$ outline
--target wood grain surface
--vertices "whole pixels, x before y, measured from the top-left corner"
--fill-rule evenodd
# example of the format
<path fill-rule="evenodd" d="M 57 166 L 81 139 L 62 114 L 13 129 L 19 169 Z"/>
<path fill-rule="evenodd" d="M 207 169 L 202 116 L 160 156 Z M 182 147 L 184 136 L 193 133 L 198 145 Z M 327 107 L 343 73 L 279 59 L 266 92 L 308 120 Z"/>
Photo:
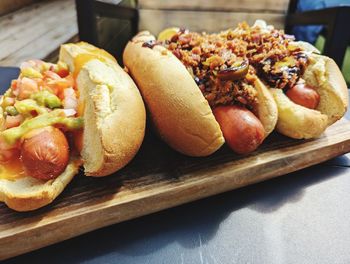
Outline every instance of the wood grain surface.
<path fill-rule="evenodd" d="M 35 58 L 40 59 L 45 59 L 53 53 L 58 51 L 60 44 L 71 41 L 78 33 L 76 18 L 75 4 L 74 0 L 54 0 L 50 1 L 45 1 L 33 4 L 19 10 L 13 13 L 0 17 L 0 66 L 19 66 L 22 61 Z"/>
<path fill-rule="evenodd" d="M 179 0 L 175 1 L 171 0 L 139 0 L 138 2 L 140 9 L 155 9 L 188 10 L 213 10 L 236 11 L 249 11 L 272 12 L 276 12 L 285 13 L 288 7 L 289 0 L 258 0 L 260 1 L 252 0 L 229 0 L 231 1 L 223 0 L 190 0 L 192 1 L 184 0 Z"/>
<path fill-rule="evenodd" d="M 268 23 L 273 25 L 277 28 L 280 29 L 284 28 L 284 22 L 285 16 L 282 14 L 259 13 L 259 12 L 252 13 L 244 12 L 230 12 L 196 11 L 162 10 L 154 10 L 140 9 L 139 30 L 148 30 L 155 34 L 157 34 L 165 28 L 174 26 L 187 28 L 193 31 L 203 31 L 211 33 L 230 28 L 235 28 L 240 22 L 245 21 L 251 25 L 258 19 L 263 19 Z"/>
<path fill-rule="evenodd" d="M 205 158 L 190 158 L 175 152 L 149 133 L 140 151 L 136 157 L 126 168 L 112 176 L 98 179 L 78 175 L 66 189 L 52 204 L 33 212 L 23 213 L 17 213 L 7 208 L 4 204 L 0 204 L 0 259 L 4 259 L 37 249 L 99 228 L 199 199 L 275 177 L 313 165 L 350 151 L 350 122 L 342 120 L 332 126 L 319 138 L 315 140 L 295 140 L 284 137 L 276 133 L 270 136 L 257 151 L 249 155 L 243 156 L 235 155 L 225 146 L 212 156 Z"/>
<path fill-rule="evenodd" d="M 250 24 L 254 23 L 256 19 L 263 19 L 277 28 L 284 28 L 285 16 L 288 6 L 289 0 L 283 0 L 279 1 L 269 0 L 256 1 L 252 0 L 235 0 L 231 1 L 221 0 L 209 0 L 201 1 L 197 0 L 189 1 L 182 0 L 178 1 L 166 0 L 140 0 L 138 3 L 140 13 L 139 16 L 139 30 L 150 30 L 153 34 L 157 34 L 166 27 L 177 26 L 187 28 L 193 31 L 198 31 L 215 32 L 229 28 L 236 27 L 239 22 L 246 21 Z"/>
<path fill-rule="evenodd" d="M 0 15 L 3 15 L 16 10 L 24 7 L 30 4 L 40 1 L 41 0 L 1 0 L 0 3 Z"/>

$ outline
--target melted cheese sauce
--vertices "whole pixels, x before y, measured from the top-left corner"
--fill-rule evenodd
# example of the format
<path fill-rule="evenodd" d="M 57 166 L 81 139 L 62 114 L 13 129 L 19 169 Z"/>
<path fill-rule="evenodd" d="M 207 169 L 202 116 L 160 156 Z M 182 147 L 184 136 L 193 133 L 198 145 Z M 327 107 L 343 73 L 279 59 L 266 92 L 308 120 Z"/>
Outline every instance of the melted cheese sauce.
<path fill-rule="evenodd" d="M 79 100 L 77 108 L 77 115 L 79 116 L 83 116 L 84 114 L 85 106 L 85 102 L 81 100 Z"/>
<path fill-rule="evenodd" d="M 76 79 L 79 73 L 86 63 L 87 63 L 92 60 L 96 59 L 101 61 L 102 62 L 107 62 L 109 61 L 116 62 L 116 60 L 112 55 L 105 51 L 106 50 L 95 48 L 97 47 L 84 46 L 86 53 L 80 54 L 75 57 L 74 62 L 74 70 L 73 75 L 75 80 Z M 85 102 L 84 104 L 83 100 L 79 100 L 77 112 L 78 116 L 83 116 L 84 111 L 85 107 Z M 78 98 L 80 98 L 79 89 L 76 89 Z"/>
<path fill-rule="evenodd" d="M 112 55 L 105 51 L 101 49 L 84 47 L 87 52 L 86 53 L 77 55 L 77 56 L 74 61 L 74 71 L 73 75 L 75 79 L 85 64 L 91 60 L 96 59 L 97 59 L 103 62 L 110 61 L 116 62 L 114 61 L 116 61 L 114 57 Z"/>
<path fill-rule="evenodd" d="M 13 159 L 3 164 L 0 164 L 0 179 L 4 179 L 13 181 L 25 177 L 25 174 L 23 165 L 20 159 L 18 158 L 14 159 Z"/>

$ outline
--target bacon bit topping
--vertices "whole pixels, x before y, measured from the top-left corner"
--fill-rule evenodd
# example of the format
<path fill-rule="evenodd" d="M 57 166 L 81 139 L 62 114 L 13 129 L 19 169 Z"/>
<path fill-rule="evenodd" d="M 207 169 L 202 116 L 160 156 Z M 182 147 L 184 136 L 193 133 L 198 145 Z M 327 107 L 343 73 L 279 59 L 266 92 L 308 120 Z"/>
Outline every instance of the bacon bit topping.
<path fill-rule="evenodd" d="M 300 47 L 293 45 L 294 36 L 284 34 L 284 30 L 278 30 L 271 27 L 263 28 L 259 26 L 250 27 L 246 22 L 239 24 L 235 30 L 230 30 L 226 33 L 229 35 L 238 43 L 240 47 L 245 47 L 244 53 L 249 60 L 250 64 L 254 66 L 258 74 L 265 82 L 271 86 L 279 88 L 288 88 L 294 86 L 304 72 L 308 59 L 307 55 Z M 236 54 L 242 51 L 234 50 Z"/>
<path fill-rule="evenodd" d="M 248 79 L 247 76 L 253 76 L 257 75 L 270 86 L 282 89 L 292 87 L 298 82 L 308 63 L 308 54 L 294 43 L 294 36 L 284 34 L 283 30 L 277 30 L 270 26 L 264 27 L 258 25 L 251 27 L 245 22 L 239 24 L 236 29 L 232 29 L 216 34 L 197 33 L 182 29 L 169 40 L 157 43 L 167 48 L 185 65 L 212 108 L 218 105 L 238 104 L 252 110 L 257 103 L 256 91 L 252 83 L 253 78 Z"/>
<path fill-rule="evenodd" d="M 204 33 L 200 34 L 182 29 L 172 37 L 170 41 L 165 41 L 160 43 L 174 54 L 186 67 L 212 108 L 218 105 L 237 104 L 252 109 L 257 102 L 256 93 L 255 88 L 244 78 L 248 71 L 248 61 L 243 58 L 236 55 L 233 50 L 236 45 L 233 40 L 228 41 L 226 37 L 224 37 L 220 34 L 213 34 L 209 35 Z M 247 65 L 243 70 L 238 70 L 244 62 Z"/>

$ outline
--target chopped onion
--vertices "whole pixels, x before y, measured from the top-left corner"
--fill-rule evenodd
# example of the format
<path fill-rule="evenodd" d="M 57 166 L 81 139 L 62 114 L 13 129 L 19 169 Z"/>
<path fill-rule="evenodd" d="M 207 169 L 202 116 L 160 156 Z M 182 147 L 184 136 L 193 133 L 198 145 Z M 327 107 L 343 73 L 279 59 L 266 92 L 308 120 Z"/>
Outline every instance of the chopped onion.
<path fill-rule="evenodd" d="M 284 34 L 284 36 L 286 39 L 290 39 L 294 40 L 295 38 L 295 36 L 293 35 L 288 34 Z"/>
<path fill-rule="evenodd" d="M 77 113 L 75 109 L 62 109 L 62 110 L 67 117 L 75 116 L 76 112 Z"/>
<path fill-rule="evenodd" d="M 64 89 L 64 96 L 63 105 L 65 109 L 77 109 L 78 103 L 77 97 L 75 91 L 71 86 L 70 88 L 68 88 Z"/>

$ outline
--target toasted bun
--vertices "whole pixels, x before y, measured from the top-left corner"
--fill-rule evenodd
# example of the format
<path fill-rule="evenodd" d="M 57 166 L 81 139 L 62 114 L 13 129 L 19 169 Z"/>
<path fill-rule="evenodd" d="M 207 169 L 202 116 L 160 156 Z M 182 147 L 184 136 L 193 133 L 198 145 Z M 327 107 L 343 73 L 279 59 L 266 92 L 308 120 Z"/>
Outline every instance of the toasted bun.
<path fill-rule="evenodd" d="M 278 108 L 278 121 L 276 126 L 276 130 L 282 134 L 294 138 L 299 139 L 306 138 L 304 139 L 313 138 L 319 136 L 325 130 L 328 125 L 328 117 L 320 112 L 315 110 L 309 109 L 300 105 L 296 104 L 289 99 L 284 93 L 281 89 L 271 88 L 270 91 L 273 95 L 277 104 Z"/>
<path fill-rule="evenodd" d="M 64 172 L 53 180 L 45 181 L 26 176 L 22 176 L 22 177 L 14 180 L 0 179 L 0 201 L 5 202 L 7 206 L 16 211 L 28 211 L 37 209 L 50 203 L 58 196 L 78 172 L 81 162 L 78 158 L 72 158 L 71 159 Z"/>
<path fill-rule="evenodd" d="M 256 77 L 254 81 L 254 86 L 257 91 L 258 106 L 257 106 L 255 111 L 253 112 L 257 112 L 258 117 L 262 124 L 265 130 L 265 137 L 267 137 L 274 129 L 276 125 L 278 118 L 278 113 L 277 106 L 274 100 L 274 99 L 266 86 Z"/>
<path fill-rule="evenodd" d="M 341 118 L 346 112 L 348 104 L 348 93 L 346 84 L 342 75 L 336 63 L 330 58 L 320 55 L 310 54 L 309 64 L 303 76 L 305 82 L 315 88 L 320 96 L 320 102 L 316 110 L 309 109 L 294 103 L 279 89 L 269 89 L 274 97 L 278 107 L 278 120 L 276 128 L 279 132 L 287 136 L 298 139 L 305 139 L 318 137 L 330 125 Z"/>
<path fill-rule="evenodd" d="M 348 104 L 348 91 L 346 83 L 340 70 L 334 60 L 328 57 L 315 54 L 310 55 L 310 65 L 307 67 L 303 77 L 307 83 L 316 88 L 318 93 L 320 94 L 320 102 L 317 108 L 317 110 L 324 114 L 328 116 L 328 125 L 331 125 L 342 117 L 343 117 L 347 110 Z"/>
<path fill-rule="evenodd" d="M 118 170 L 126 165 L 135 155 L 139 149 L 144 137 L 145 127 L 145 108 L 140 93 L 132 80 L 129 76 L 117 63 L 109 54 L 86 43 L 82 42 L 77 44 L 65 44 L 61 46 L 59 60 L 68 64 L 70 71 L 74 72 L 77 58 L 85 54 L 98 55 L 101 59 L 91 59 L 84 64 L 77 76 L 76 81 L 80 94 L 80 99 L 85 103 L 84 114 L 84 131 L 83 148 L 81 154 L 84 162 L 85 174 L 91 176 L 103 176 L 108 175 Z"/>
<path fill-rule="evenodd" d="M 148 32 L 141 32 L 128 43 L 124 51 L 123 57 L 123 61 L 139 88 L 150 112 L 153 122 L 162 139 L 179 152 L 191 156 L 206 156 L 211 154 L 221 147 L 224 142 L 223 135 L 208 103 L 198 88 L 195 82 L 182 63 L 170 52 L 163 47 L 156 45 L 153 49 L 142 47 L 143 41 L 151 40 L 155 38 Z"/>

